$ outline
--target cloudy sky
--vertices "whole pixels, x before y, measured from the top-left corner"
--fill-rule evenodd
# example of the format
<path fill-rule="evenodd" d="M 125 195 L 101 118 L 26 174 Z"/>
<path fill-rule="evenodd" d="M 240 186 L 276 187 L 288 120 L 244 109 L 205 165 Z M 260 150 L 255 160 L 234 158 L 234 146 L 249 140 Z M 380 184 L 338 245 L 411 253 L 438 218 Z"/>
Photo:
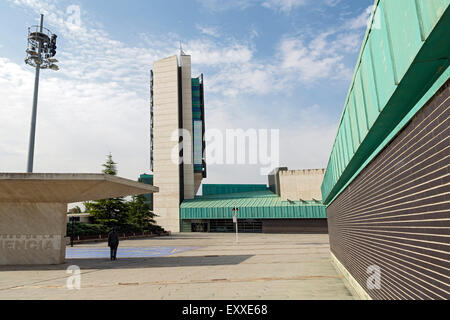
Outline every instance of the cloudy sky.
<path fill-rule="evenodd" d="M 148 0 L 0 0 L 0 172 L 25 172 L 26 166 L 34 76 L 34 70 L 24 64 L 27 26 L 37 24 L 40 12 L 45 14 L 45 26 L 58 34 L 58 57 L 60 72 L 46 70 L 41 73 L 35 155 L 35 172 L 99 172 L 107 154 L 111 152 L 118 165 L 119 175 L 134 180 L 142 173 L 149 171 L 149 72 L 155 60 L 177 53 L 181 39 L 185 53 L 192 55 L 193 76 L 204 73 L 205 81 L 206 127 L 223 131 L 229 128 L 280 129 L 280 165 L 295 169 L 326 167 L 327 162 L 369 16 L 373 0 L 202 0 L 196 1 Z M 207 183 L 266 183 L 267 177 L 260 175 L 260 165 L 209 165 Z"/>

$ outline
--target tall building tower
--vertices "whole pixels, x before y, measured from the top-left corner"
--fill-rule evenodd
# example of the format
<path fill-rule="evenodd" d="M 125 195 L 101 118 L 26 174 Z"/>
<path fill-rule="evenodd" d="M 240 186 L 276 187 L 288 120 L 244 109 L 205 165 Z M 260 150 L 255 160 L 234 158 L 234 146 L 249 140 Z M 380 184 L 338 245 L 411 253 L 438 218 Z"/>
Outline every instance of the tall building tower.
<path fill-rule="evenodd" d="M 185 199 L 193 199 L 201 184 L 202 179 L 206 177 L 205 146 L 204 135 L 205 131 L 204 114 L 203 83 L 203 74 L 197 78 L 191 78 L 191 56 L 184 54 L 181 50 L 180 57 L 172 56 L 155 62 L 151 77 L 151 164 L 154 175 L 154 184 L 160 186 L 160 192 L 154 198 L 154 211 L 158 216 L 156 220 L 158 224 L 167 230 L 174 232 L 180 232 L 180 204 Z"/>

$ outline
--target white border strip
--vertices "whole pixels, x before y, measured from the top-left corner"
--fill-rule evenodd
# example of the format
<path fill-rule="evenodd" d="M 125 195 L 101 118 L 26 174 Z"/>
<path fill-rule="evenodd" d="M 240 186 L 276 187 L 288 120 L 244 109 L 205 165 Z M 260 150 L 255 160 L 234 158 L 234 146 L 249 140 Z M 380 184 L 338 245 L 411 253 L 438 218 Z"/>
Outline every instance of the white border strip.
<path fill-rule="evenodd" d="M 344 283 L 346 286 L 355 297 L 360 299 L 363 300 L 373 300 L 363 288 L 354 278 L 350 273 L 344 266 L 335 256 L 330 249 L 331 260 L 333 265 L 340 274 L 343 275 L 344 279 Z"/>

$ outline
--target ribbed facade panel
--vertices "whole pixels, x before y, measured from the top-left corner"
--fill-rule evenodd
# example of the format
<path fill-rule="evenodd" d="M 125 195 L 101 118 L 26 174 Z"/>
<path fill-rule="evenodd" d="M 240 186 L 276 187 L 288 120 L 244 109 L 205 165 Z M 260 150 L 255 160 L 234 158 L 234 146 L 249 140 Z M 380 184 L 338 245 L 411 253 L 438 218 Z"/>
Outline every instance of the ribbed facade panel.
<path fill-rule="evenodd" d="M 203 184 L 202 189 L 202 194 L 205 196 L 210 195 L 225 194 L 238 193 L 258 191 L 263 191 L 267 190 L 267 186 L 264 184 Z"/>
<path fill-rule="evenodd" d="M 289 206 L 268 206 L 240 207 L 237 203 L 236 205 L 239 209 L 238 217 L 245 219 L 326 219 L 326 211 L 325 206 L 321 205 Z M 181 219 L 231 219 L 234 214 L 232 210 L 234 206 L 232 201 L 228 206 L 217 207 L 219 206 L 204 207 L 188 208 L 181 206 L 180 211 L 180 215 Z"/>
<path fill-rule="evenodd" d="M 450 293 L 450 132 L 450 97 L 449 80 L 441 89 L 398 135 L 361 173 L 336 199 L 327 209 L 331 250 L 337 258 L 373 299 L 450 299 Z M 381 289 L 368 290 L 366 283 L 369 276 L 367 268 L 375 264 L 381 268 Z"/>
<path fill-rule="evenodd" d="M 364 40 L 349 90 L 322 186 L 322 199 L 327 206 L 351 180 L 356 173 L 372 155 L 378 147 L 416 105 L 427 91 L 431 88 L 438 78 L 448 72 L 449 63 L 450 43 L 447 39 L 450 26 L 450 0 L 428 0 L 424 1 L 412 0 L 393 1 L 389 0 L 376 0 L 371 21 Z"/>

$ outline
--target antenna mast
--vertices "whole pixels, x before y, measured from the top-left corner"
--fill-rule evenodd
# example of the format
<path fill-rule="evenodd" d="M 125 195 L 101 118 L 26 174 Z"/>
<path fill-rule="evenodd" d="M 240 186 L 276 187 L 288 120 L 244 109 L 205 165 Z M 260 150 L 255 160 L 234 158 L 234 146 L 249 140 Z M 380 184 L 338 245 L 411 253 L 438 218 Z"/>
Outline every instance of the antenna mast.
<path fill-rule="evenodd" d="M 28 28 L 28 35 L 27 39 L 28 43 L 26 51 L 26 56 L 25 63 L 35 68 L 35 79 L 33 101 L 31 125 L 29 144 L 27 168 L 27 173 L 32 173 L 33 171 L 36 126 L 37 108 L 38 99 L 39 79 L 41 69 L 50 69 L 56 71 L 60 68 L 54 63 L 59 62 L 54 57 L 56 54 L 56 40 L 57 36 L 47 29 L 43 27 L 44 15 L 40 14 L 40 24 Z"/>
<path fill-rule="evenodd" d="M 180 56 L 182 55 L 186 55 L 185 54 L 182 48 L 182 43 L 180 40 Z"/>

